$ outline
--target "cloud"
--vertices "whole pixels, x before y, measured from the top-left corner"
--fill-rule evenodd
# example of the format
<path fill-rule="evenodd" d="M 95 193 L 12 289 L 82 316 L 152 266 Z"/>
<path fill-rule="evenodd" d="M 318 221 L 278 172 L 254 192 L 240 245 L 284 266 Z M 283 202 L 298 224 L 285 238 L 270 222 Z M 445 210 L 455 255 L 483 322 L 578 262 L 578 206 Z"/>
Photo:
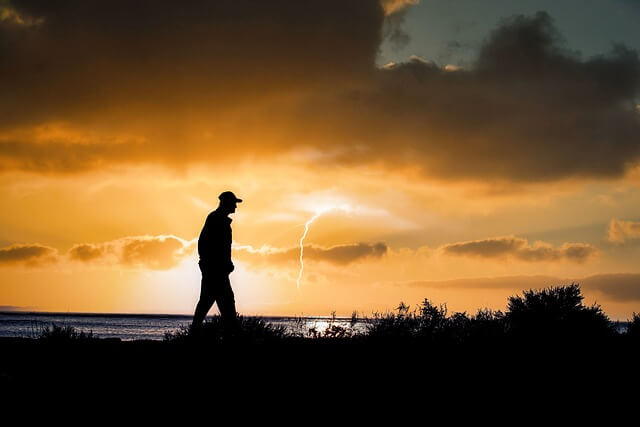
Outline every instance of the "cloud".
<path fill-rule="evenodd" d="M 145 268 L 159 270 L 166 270 L 175 267 L 184 259 L 193 254 L 195 247 L 194 243 L 174 236 L 164 236 L 133 236 L 100 243 L 87 243 L 74 245 L 67 253 L 69 260 L 85 263 L 116 265 L 133 268 Z"/>
<path fill-rule="evenodd" d="M 409 6 L 413 6 L 419 4 L 420 0 L 380 0 L 380 4 L 381 3 L 386 15 L 391 15 L 398 12 L 405 11 Z"/>
<path fill-rule="evenodd" d="M 168 237 L 154 238 L 143 239 L 133 238 L 123 242 L 121 249 L 121 262 L 126 265 L 137 266 L 142 266 L 155 269 L 169 269 L 176 266 L 181 259 L 177 256 L 183 246 L 182 242 L 176 238 Z"/>
<path fill-rule="evenodd" d="M 585 60 L 576 53 L 565 49 L 548 14 L 540 13 L 532 17 L 518 16 L 507 20 L 485 41 L 474 64 L 467 70 L 445 72 L 437 65 L 414 60 L 380 72 L 378 93 L 364 95 L 362 116 L 377 117 L 369 125 L 370 134 L 386 135 L 397 155 L 414 154 L 427 173 L 443 177 L 464 177 L 505 178 L 515 180 L 552 180 L 572 176 L 621 176 L 631 163 L 637 161 L 640 150 L 640 117 L 631 106 L 639 88 L 640 65 L 637 52 L 618 45 L 609 54 Z"/>
<path fill-rule="evenodd" d="M 33 26 L 42 24 L 44 20 L 41 18 L 37 18 L 35 19 L 28 16 L 24 16 L 11 6 L 8 1 L 2 0 L 0 3 L 0 23 L 3 23 L 4 25 L 23 26 Z"/>
<path fill-rule="evenodd" d="M 418 4 L 420 0 L 381 0 L 381 3 L 385 12 L 386 18 L 384 22 L 383 31 L 384 39 L 389 40 L 395 51 L 406 47 L 410 40 L 409 34 L 404 31 L 403 26 L 405 20 L 408 7 Z"/>
<path fill-rule="evenodd" d="M 339 245 L 328 248 L 323 248 L 312 246 L 305 248 L 305 255 L 308 255 L 311 259 L 328 262 L 340 265 L 346 265 L 364 258 L 379 258 L 383 256 L 387 253 L 388 248 L 386 244 L 382 242 L 373 244 L 367 243 L 362 243 Z"/>
<path fill-rule="evenodd" d="M 464 242 L 460 242 L 445 245 L 440 248 L 445 254 L 463 256 L 485 258 L 513 258 L 528 262 L 546 262 L 564 260 L 581 263 L 597 253 L 596 248 L 589 244 L 583 243 L 565 243 L 556 249 L 548 243 L 538 241 L 531 246 L 527 239 L 510 236 Z"/>
<path fill-rule="evenodd" d="M 93 260 L 98 259 L 104 256 L 108 245 L 102 244 L 77 244 L 70 249 L 68 254 L 69 258 L 73 260 L 87 262 Z"/>
<path fill-rule="evenodd" d="M 312 245 L 308 245 L 304 246 L 304 260 L 309 260 L 320 261 L 342 266 L 350 264 L 368 258 L 380 258 L 386 254 L 388 250 L 388 246 L 383 242 L 371 243 L 364 243 L 345 244 L 328 247 L 320 247 Z M 279 265 L 286 264 L 297 264 L 299 261 L 299 247 L 287 249 L 267 248 L 255 249 L 249 246 L 241 246 L 234 249 L 240 259 L 259 264 Z"/>
<path fill-rule="evenodd" d="M 197 239 L 188 241 L 172 235 L 161 235 L 157 236 L 131 236 L 99 243 L 82 243 L 73 245 L 64 255 L 58 255 L 59 250 L 38 244 L 24 245 L 14 245 L 0 249 L 0 266 L 23 262 L 29 265 L 35 265 L 40 262 L 66 260 L 91 265 L 115 265 L 128 268 L 144 268 L 158 270 L 167 270 L 175 267 L 184 259 L 196 255 Z M 305 259 L 324 262 L 344 266 L 368 258 L 380 258 L 388 252 L 388 246 L 383 242 L 375 243 L 357 243 L 323 247 L 308 245 L 304 247 Z M 299 247 L 284 249 L 265 247 L 257 250 L 249 246 L 234 246 L 234 256 L 242 260 L 264 265 L 275 265 L 299 263 Z"/>
<path fill-rule="evenodd" d="M 582 279 L 583 286 L 587 289 L 597 290 L 609 297 L 617 301 L 627 302 L 630 301 L 640 301 L 640 274 L 599 274 Z"/>
<path fill-rule="evenodd" d="M 0 93 L 0 170 L 18 169 L 52 173 L 71 173 L 118 164 L 156 163 L 170 167 L 221 162 L 245 156 L 278 156 L 306 149 L 333 155 L 312 160 L 316 163 L 377 163 L 389 168 L 417 167 L 425 176 L 452 179 L 546 181 L 574 177 L 619 177 L 636 163 L 640 155 L 640 116 L 636 110 L 640 84 L 640 63 L 636 52 L 618 44 L 606 55 L 585 59 L 566 48 L 548 13 L 507 18 L 486 39 L 473 63 L 461 70 L 415 59 L 388 68 L 375 66 L 381 42 L 392 34 L 384 26 L 411 1 L 341 0 L 274 0 L 266 3 L 243 0 L 177 2 L 165 0 L 112 0 L 51 2 L 44 0 L 10 2 L 13 15 L 38 21 L 38 25 L 14 25 L 15 18 L 0 20 Z M 36 140 L 32 135 L 35 128 L 60 123 L 88 137 L 79 142 L 70 135 L 46 133 Z"/>
<path fill-rule="evenodd" d="M 53 262 L 57 261 L 57 253 L 56 249 L 46 246 L 38 244 L 16 244 L 4 248 L 0 248 L 0 265 L 9 265 L 22 264 L 28 266 L 36 266 L 45 263 Z"/>
<path fill-rule="evenodd" d="M 16 244 L 0 249 L 0 266 L 7 266 L 21 264 L 28 266 L 35 266 L 47 263 L 69 261 L 92 265 L 115 265 L 128 268 L 144 268 L 158 270 L 166 270 L 175 267 L 184 259 L 194 255 L 197 245 L 197 238 L 189 241 L 170 235 L 160 235 L 156 236 L 129 236 L 114 240 L 97 243 L 82 243 L 73 245 L 69 250 L 64 252 L 57 249 L 38 244 Z"/>
<path fill-rule="evenodd" d="M 188 242 L 174 236 L 138 236 L 136 237 L 128 237 L 100 244 L 75 246 L 69 254 L 75 259 L 87 262 L 98 259 L 110 260 L 127 267 L 156 269 L 157 270 L 166 270 L 177 266 L 181 260 L 192 253 L 193 246 Z"/>
<path fill-rule="evenodd" d="M 413 287 L 430 288 L 439 289 L 443 288 L 456 289 L 507 289 L 518 290 L 538 289 L 551 286 L 566 285 L 574 282 L 579 283 L 582 289 L 588 291 L 597 291 L 613 300 L 623 302 L 640 301 L 640 274 L 599 274 L 581 278 L 571 279 L 540 275 L 534 276 L 514 276 L 459 279 L 436 281 L 412 281 L 404 284 Z"/>
<path fill-rule="evenodd" d="M 640 222 L 619 220 L 614 218 L 610 221 L 608 229 L 607 240 L 612 243 L 621 245 L 640 240 Z"/>
<path fill-rule="evenodd" d="M 3 63 L 0 87 L 9 106 L 3 102 L 0 124 L 43 122 L 56 118 L 66 120 L 108 115 L 109 125 L 118 127 L 119 123 L 111 120 L 128 118 L 129 123 L 144 121 L 160 111 L 174 113 L 183 111 L 180 120 L 193 114 L 215 118 L 214 112 L 245 107 L 284 90 L 288 93 L 331 85 L 338 80 L 354 81 L 367 74 L 373 64 L 381 36 L 384 12 L 377 0 L 310 0 L 303 3 L 295 0 L 273 0 L 265 3 L 248 0 L 195 1 L 184 3 L 171 0 L 98 0 L 89 4 L 81 0 L 71 0 L 56 3 L 45 0 L 25 0 L 11 3 L 11 9 L 20 16 L 41 18 L 42 24 L 33 29 L 0 24 L 0 52 Z M 127 107 L 120 117 L 116 110 L 120 107 Z M 132 116 L 132 108 L 139 115 Z"/>

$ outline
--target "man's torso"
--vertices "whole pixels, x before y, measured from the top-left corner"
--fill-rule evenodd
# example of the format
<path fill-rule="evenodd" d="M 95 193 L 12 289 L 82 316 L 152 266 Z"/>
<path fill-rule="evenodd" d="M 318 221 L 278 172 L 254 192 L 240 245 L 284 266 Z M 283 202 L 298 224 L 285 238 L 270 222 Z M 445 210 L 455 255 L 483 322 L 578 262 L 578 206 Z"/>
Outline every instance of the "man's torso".
<path fill-rule="evenodd" d="M 221 266 L 228 266 L 231 262 L 231 245 L 232 241 L 231 218 L 216 211 L 210 213 L 207 218 L 198 240 L 198 250 L 201 268 L 203 264 L 210 267 Z"/>

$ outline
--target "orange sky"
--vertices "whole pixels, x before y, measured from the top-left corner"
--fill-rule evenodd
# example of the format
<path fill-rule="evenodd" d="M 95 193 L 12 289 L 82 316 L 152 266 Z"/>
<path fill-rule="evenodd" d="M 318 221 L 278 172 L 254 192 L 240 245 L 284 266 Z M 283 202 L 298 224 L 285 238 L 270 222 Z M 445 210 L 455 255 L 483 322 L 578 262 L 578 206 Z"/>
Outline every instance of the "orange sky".
<path fill-rule="evenodd" d="M 91 8 L 73 0 L 53 11 L 47 2 L 0 2 L 0 56 L 7 65 L 0 70 L 0 90 L 6 94 L 0 112 L 0 306 L 41 311 L 191 313 L 197 301 L 200 277 L 194 245 L 207 214 L 216 207 L 219 192 L 230 189 L 244 200 L 233 217 L 235 271 L 231 275 L 239 312 L 246 314 L 291 315 L 371 313 L 429 298 L 456 311 L 506 307 L 506 298 L 522 290 L 575 281 L 582 283 L 587 303 L 598 303 L 614 319 L 626 319 L 640 310 L 640 215 L 640 157 L 638 100 L 640 67 L 636 51 L 621 46 L 595 59 L 579 57 L 561 44 L 551 17 L 545 13 L 506 20 L 480 46 L 475 63 L 450 68 L 416 56 L 382 67 L 376 64 L 394 18 L 406 12 L 414 1 L 376 2 L 312 1 L 303 8 L 294 1 L 279 0 L 266 7 L 240 1 L 184 5 L 161 1 L 152 9 L 122 1 L 96 2 Z M 304 274 L 298 290 L 299 243 L 306 221 L 321 211 L 306 237 Z"/>

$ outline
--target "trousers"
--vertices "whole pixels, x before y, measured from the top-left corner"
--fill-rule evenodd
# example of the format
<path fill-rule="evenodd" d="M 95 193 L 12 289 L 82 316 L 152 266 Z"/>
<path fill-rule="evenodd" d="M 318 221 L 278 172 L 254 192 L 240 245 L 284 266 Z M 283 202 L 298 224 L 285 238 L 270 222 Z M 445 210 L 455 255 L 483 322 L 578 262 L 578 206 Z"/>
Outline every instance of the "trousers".
<path fill-rule="evenodd" d="M 236 318 L 236 308 L 234 295 L 229 278 L 229 274 L 221 271 L 212 271 L 199 265 L 202 273 L 201 288 L 200 297 L 197 311 L 205 315 L 215 302 L 217 303 L 220 314 L 223 320 L 232 320 Z"/>

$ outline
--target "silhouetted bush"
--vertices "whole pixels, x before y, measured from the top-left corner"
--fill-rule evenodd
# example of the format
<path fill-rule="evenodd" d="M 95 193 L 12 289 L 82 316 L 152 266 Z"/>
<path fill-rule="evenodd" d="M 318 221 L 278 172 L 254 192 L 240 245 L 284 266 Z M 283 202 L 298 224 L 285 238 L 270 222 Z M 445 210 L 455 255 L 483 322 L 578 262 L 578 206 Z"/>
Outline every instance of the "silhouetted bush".
<path fill-rule="evenodd" d="M 357 313 L 353 313 L 350 325 L 338 324 L 334 311 L 327 327 L 323 330 L 315 327 L 305 330 L 305 321 L 300 317 L 296 327 L 290 330 L 283 326 L 275 326 L 259 318 L 238 316 L 238 328 L 230 329 L 218 315 L 205 322 L 196 335 L 188 327 L 165 335 L 165 340 L 174 342 L 192 340 L 210 343 L 225 342 L 243 342 L 247 343 L 306 338 L 328 341 L 379 340 L 384 341 L 412 341 L 422 344 L 446 345 L 452 344 L 492 346 L 502 343 L 513 344 L 522 343 L 587 343 L 619 336 L 614 325 L 598 305 L 585 306 L 579 285 L 572 282 L 572 285 L 551 287 L 539 290 L 529 290 L 508 299 L 508 307 L 506 312 L 480 308 L 475 315 L 469 315 L 465 312 L 448 313 L 446 304 L 436 305 L 426 298 L 414 309 L 401 302 L 394 311 L 382 314 L 377 313 L 370 319 L 358 320 Z M 635 314 L 629 325 L 627 336 L 638 337 L 640 333 L 640 315 Z M 365 332 L 359 332 L 353 327 L 359 321 L 366 322 Z"/>
<path fill-rule="evenodd" d="M 426 298 L 420 306 L 412 311 L 402 302 L 395 312 L 375 316 L 366 334 L 367 338 L 393 340 L 410 338 L 425 343 L 429 342 L 471 344 L 491 344 L 502 340 L 547 341 L 585 342 L 609 338 L 617 335 L 614 324 L 602 311 L 599 305 L 584 306 L 579 284 L 553 287 L 540 290 L 524 291 L 522 296 L 513 296 L 509 298 L 507 313 L 482 308 L 472 317 L 465 312 L 448 315 L 446 305 L 435 306 Z M 634 317 L 636 324 L 640 324 L 638 317 Z"/>
<path fill-rule="evenodd" d="M 569 340 L 600 339 L 612 336 L 615 332 L 614 325 L 601 309 L 600 305 L 586 306 L 582 304 L 583 298 L 578 284 L 572 283 L 572 285 L 551 287 L 540 290 L 534 290 L 524 291 L 522 296 L 513 296 L 509 298 L 508 307 L 505 317 L 508 336 L 529 339 L 552 340 Z"/>
<path fill-rule="evenodd" d="M 634 340 L 640 341 L 640 315 L 634 312 L 631 319 L 628 323 L 627 331 L 626 332 L 626 336 Z"/>
<path fill-rule="evenodd" d="M 465 326 L 464 332 L 461 336 L 460 341 L 466 340 L 472 343 L 482 342 L 489 343 L 504 337 L 505 333 L 505 318 L 503 313 L 498 310 L 496 311 L 484 308 L 478 310 L 475 316 L 470 317 Z"/>
<path fill-rule="evenodd" d="M 422 305 L 412 311 L 405 303 L 400 303 L 396 313 L 387 313 L 383 315 L 376 315 L 367 330 L 366 337 L 374 339 L 415 339 L 424 342 L 457 343 L 475 342 L 498 339 L 504 336 L 504 315 L 499 311 L 485 310 L 479 310 L 475 316 L 469 316 L 464 312 L 456 312 L 447 318 L 447 308 L 445 304 L 437 306 L 427 299 L 423 299 Z"/>
<path fill-rule="evenodd" d="M 84 331 L 78 332 L 74 327 L 66 325 L 67 326 L 60 326 L 53 323 L 51 327 L 43 327 L 38 338 L 43 340 L 59 342 L 59 341 L 86 340 L 94 339 L 93 332 L 85 333 Z"/>
<path fill-rule="evenodd" d="M 394 339 L 413 338 L 417 337 L 421 328 L 420 314 L 416 311 L 410 312 L 410 307 L 401 302 L 397 308 L 397 314 L 391 312 L 383 314 L 376 313 L 371 323 L 368 325 L 366 335 L 368 338 L 389 339 Z"/>

